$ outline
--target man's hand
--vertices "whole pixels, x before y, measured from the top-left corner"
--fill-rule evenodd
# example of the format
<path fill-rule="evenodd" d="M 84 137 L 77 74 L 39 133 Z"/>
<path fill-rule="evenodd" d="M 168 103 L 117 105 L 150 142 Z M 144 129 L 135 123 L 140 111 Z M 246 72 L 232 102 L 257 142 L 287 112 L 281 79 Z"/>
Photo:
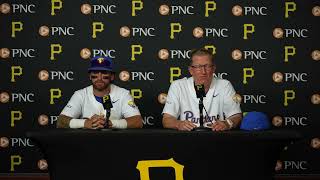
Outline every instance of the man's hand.
<path fill-rule="evenodd" d="M 94 115 L 90 118 L 85 120 L 84 128 L 89 129 L 99 129 L 104 128 L 104 126 L 106 122 L 103 116 L 101 116 L 94 114 L 96 115 Z"/>
<path fill-rule="evenodd" d="M 190 131 L 192 130 L 197 126 L 191 122 L 187 120 L 183 120 L 185 121 L 177 121 L 177 129 L 183 131 Z"/>
<path fill-rule="evenodd" d="M 222 131 L 229 130 L 230 128 L 226 121 L 218 121 L 214 122 L 212 126 L 211 125 L 212 131 Z"/>
<path fill-rule="evenodd" d="M 112 128 L 112 124 L 113 125 L 111 121 L 109 120 L 108 119 L 107 124 L 108 128 Z"/>

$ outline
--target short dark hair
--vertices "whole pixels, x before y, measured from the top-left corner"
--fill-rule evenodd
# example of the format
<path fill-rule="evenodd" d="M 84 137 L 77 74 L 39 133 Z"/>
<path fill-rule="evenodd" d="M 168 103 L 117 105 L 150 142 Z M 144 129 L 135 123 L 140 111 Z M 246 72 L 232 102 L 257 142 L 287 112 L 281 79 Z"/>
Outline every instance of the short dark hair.
<path fill-rule="evenodd" d="M 201 48 L 197 49 L 193 49 L 191 52 L 191 59 L 190 64 L 192 64 L 192 58 L 195 56 L 209 56 L 210 60 L 211 58 L 212 64 L 215 64 L 213 57 L 212 51 L 211 53 L 209 50 L 208 50 L 204 48 Z"/>

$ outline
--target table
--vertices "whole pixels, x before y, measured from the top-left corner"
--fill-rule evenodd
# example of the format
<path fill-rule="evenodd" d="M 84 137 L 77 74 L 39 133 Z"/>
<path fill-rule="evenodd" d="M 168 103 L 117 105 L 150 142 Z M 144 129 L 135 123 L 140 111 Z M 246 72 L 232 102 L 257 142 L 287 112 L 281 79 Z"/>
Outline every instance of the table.
<path fill-rule="evenodd" d="M 48 163 L 49 172 L 51 180 L 89 179 L 120 180 L 186 180 L 233 179 L 273 179 L 275 165 L 278 158 L 285 145 L 292 141 L 300 139 L 301 135 L 295 131 L 283 130 L 253 131 L 253 132 L 236 130 L 221 132 L 185 132 L 163 129 L 142 129 L 120 130 L 108 130 L 104 131 L 98 130 L 70 129 L 51 129 L 47 130 L 27 132 L 27 137 L 31 138 L 40 148 L 43 152 Z"/>

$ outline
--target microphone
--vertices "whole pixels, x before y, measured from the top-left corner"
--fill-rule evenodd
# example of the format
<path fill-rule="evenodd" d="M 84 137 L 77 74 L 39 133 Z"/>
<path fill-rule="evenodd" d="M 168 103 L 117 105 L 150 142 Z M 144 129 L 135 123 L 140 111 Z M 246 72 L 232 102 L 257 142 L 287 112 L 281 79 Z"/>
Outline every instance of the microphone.
<path fill-rule="evenodd" d="M 203 102 L 203 98 L 206 97 L 205 88 L 204 89 L 204 84 L 195 85 L 194 83 L 194 86 L 196 93 L 197 98 L 199 98 L 199 111 L 200 117 L 199 121 L 200 125 L 198 128 L 195 128 L 196 131 L 208 131 L 209 129 L 210 128 L 206 128 L 202 125 L 204 124 L 203 119 L 203 109 L 204 107 Z"/>
<path fill-rule="evenodd" d="M 196 92 L 197 98 L 201 98 L 206 97 L 205 88 L 204 89 L 204 84 L 200 84 L 198 85 L 194 85 L 194 87 Z"/>
<path fill-rule="evenodd" d="M 102 102 L 104 108 L 106 112 L 106 119 L 108 122 L 110 115 L 111 109 L 113 106 L 112 104 L 110 95 L 106 95 L 101 99 L 103 99 Z M 108 127 L 107 122 L 105 124 L 105 128 L 106 128 Z"/>

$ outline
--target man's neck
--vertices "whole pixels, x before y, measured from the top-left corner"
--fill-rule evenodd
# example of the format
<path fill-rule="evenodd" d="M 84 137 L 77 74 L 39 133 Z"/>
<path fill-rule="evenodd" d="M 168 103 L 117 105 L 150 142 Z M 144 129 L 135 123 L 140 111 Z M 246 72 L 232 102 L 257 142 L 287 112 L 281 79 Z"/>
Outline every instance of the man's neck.
<path fill-rule="evenodd" d="M 205 88 L 205 92 L 206 94 L 209 90 L 211 86 L 212 82 L 213 83 L 212 79 L 214 78 L 212 78 L 209 84 L 204 84 Z"/>
<path fill-rule="evenodd" d="M 110 93 L 110 85 L 109 87 L 103 90 L 100 90 L 93 88 L 93 94 L 96 96 L 101 97 L 105 96 L 105 95 Z"/>

